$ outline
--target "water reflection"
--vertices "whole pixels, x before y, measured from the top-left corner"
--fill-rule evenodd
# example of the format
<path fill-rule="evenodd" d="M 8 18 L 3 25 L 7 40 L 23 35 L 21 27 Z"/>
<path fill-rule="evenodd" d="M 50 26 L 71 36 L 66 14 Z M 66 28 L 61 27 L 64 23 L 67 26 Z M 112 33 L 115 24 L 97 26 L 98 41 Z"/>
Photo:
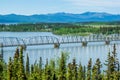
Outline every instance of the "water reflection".
<path fill-rule="evenodd" d="M 80 61 L 82 65 L 86 65 L 87 64 L 89 59 L 92 58 L 93 63 L 95 62 L 97 58 L 101 58 L 100 59 L 103 64 L 107 58 L 107 55 L 110 49 L 110 51 L 114 50 L 111 48 L 113 48 L 113 44 L 109 45 L 99 44 L 101 45 L 91 44 L 87 45 L 89 46 L 84 47 L 80 46 L 82 45 L 77 43 L 75 44 L 62 44 L 60 48 L 58 49 L 53 48 L 53 45 L 47 45 L 35 46 L 27 47 L 26 51 L 24 51 L 24 56 L 26 61 L 26 56 L 27 52 L 30 58 L 30 64 L 32 64 L 36 61 L 40 61 L 39 60 L 41 56 L 43 61 L 43 66 L 45 63 L 47 58 L 48 60 L 53 59 L 57 61 L 58 57 L 60 57 L 62 51 L 64 52 L 68 52 L 69 54 L 69 58 L 67 62 L 68 62 L 68 63 L 72 61 L 72 60 L 74 57 L 79 65 Z M 13 57 L 16 48 L 14 47 L 12 48 L 4 48 L 4 58 L 5 62 L 8 62 L 9 58 L 9 57 Z M 118 55 L 118 60 L 120 57 L 120 44 L 116 44 L 116 47 Z"/>

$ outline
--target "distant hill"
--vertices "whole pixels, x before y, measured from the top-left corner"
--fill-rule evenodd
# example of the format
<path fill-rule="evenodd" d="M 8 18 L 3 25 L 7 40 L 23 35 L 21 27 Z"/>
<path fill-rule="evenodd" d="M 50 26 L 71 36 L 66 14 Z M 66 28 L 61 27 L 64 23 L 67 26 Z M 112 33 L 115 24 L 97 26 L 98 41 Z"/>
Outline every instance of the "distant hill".
<path fill-rule="evenodd" d="M 29 23 L 44 22 L 54 22 L 52 23 L 58 22 L 62 23 L 71 22 L 93 22 L 91 21 L 96 22 L 103 22 L 116 21 L 120 21 L 120 15 L 118 15 L 106 13 L 90 12 L 87 12 L 80 14 L 64 13 L 60 13 L 48 14 L 32 15 L 29 16 L 23 15 L 10 14 L 6 15 L 0 15 L 0 23 Z"/>

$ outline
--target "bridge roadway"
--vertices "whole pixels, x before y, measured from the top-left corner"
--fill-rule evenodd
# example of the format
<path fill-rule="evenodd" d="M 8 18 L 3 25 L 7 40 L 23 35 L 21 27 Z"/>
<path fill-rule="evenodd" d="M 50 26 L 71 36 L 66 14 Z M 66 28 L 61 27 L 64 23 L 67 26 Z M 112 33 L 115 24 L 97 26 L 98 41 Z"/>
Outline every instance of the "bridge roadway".
<path fill-rule="evenodd" d="M 60 37 L 48 36 L 38 36 L 25 38 L 21 39 L 23 38 L 11 37 L 0 37 L 0 47 L 5 47 L 20 46 L 26 46 L 41 45 L 45 45 L 54 44 L 55 49 L 56 48 L 60 46 L 60 44 L 76 43 L 82 43 L 83 46 L 85 46 L 88 44 L 86 43 L 93 42 L 105 42 L 105 44 L 109 44 L 111 40 L 112 41 L 120 41 L 120 35 L 116 34 L 116 35 L 105 36 L 101 35 L 92 35 L 87 37 L 77 36 L 64 36 Z"/>

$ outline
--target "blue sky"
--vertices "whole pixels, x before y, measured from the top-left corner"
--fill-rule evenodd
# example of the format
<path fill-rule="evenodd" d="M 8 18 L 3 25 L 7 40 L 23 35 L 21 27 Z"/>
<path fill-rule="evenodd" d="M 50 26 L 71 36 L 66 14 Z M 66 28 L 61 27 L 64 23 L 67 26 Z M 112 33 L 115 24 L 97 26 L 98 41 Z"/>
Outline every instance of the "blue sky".
<path fill-rule="evenodd" d="M 89 12 L 87 11 L 94 12 L 105 12 L 115 14 L 120 14 L 120 0 L 1 0 L 0 3 L 0 14 L 9 14 L 13 13 L 18 14 L 30 15 L 35 14 L 42 14 L 55 13 L 60 12 L 73 13 L 77 14 L 78 13 Z"/>

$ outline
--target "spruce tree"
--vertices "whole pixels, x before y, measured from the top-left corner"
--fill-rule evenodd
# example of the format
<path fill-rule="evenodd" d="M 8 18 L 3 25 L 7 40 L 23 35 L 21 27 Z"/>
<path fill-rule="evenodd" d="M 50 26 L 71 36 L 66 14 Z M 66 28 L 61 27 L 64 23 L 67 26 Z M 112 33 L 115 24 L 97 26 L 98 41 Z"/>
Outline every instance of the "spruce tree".
<path fill-rule="evenodd" d="M 42 57 L 40 57 L 39 64 L 39 68 L 42 69 Z"/>
<path fill-rule="evenodd" d="M 97 80 L 97 76 L 96 78 L 97 74 L 97 67 L 94 65 L 92 69 L 92 80 Z"/>
<path fill-rule="evenodd" d="M 91 80 L 91 75 L 92 63 L 92 59 L 90 58 L 89 62 L 88 60 L 87 71 L 87 80 Z"/>
<path fill-rule="evenodd" d="M 106 61 L 105 65 L 107 66 L 107 70 L 105 70 L 107 78 L 107 80 L 111 79 L 110 78 L 111 72 L 110 67 L 111 69 L 110 64 L 111 64 L 110 61 L 111 57 L 110 52 L 110 50 L 107 57 L 107 61 L 106 59 L 105 63 Z"/>
<path fill-rule="evenodd" d="M 61 55 L 59 66 L 59 76 L 58 80 L 66 80 L 66 58 L 65 53 L 62 52 Z"/>
<path fill-rule="evenodd" d="M 118 63 L 118 80 L 120 80 L 120 63 Z"/>
<path fill-rule="evenodd" d="M 39 80 L 42 80 L 42 75 L 43 71 L 42 66 L 42 57 L 40 57 L 39 64 L 39 72 L 40 70 L 39 74 L 40 78 Z"/>
<path fill-rule="evenodd" d="M 31 65 L 31 75 L 33 73 L 34 69 L 33 65 Z"/>
<path fill-rule="evenodd" d="M 114 66 L 114 71 L 117 71 L 118 60 L 117 55 L 116 49 L 116 45 L 114 44 L 113 48 L 113 52 L 112 53 L 113 58 L 114 62 L 113 60 Z"/>
<path fill-rule="evenodd" d="M 34 72 L 30 74 L 32 75 L 31 78 L 33 80 L 40 80 L 39 72 L 40 74 L 39 65 L 38 64 L 34 64 L 33 71 Z"/>
<path fill-rule="evenodd" d="M 72 80 L 72 64 L 70 62 L 68 65 L 67 76 L 67 80 Z"/>
<path fill-rule="evenodd" d="M 45 72 L 45 80 L 52 80 L 52 72 L 50 66 L 48 64 L 48 59 L 46 59 Z"/>
<path fill-rule="evenodd" d="M 55 61 L 54 60 L 50 60 L 50 64 L 49 64 L 51 71 L 52 77 L 52 79 L 57 77 L 56 76 L 55 73 L 56 75 L 55 67 Z"/>
<path fill-rule="evenodd" d="M 100 61 L 98 57 L 98 59 L 96 61 L 95 65 L 93 66 L 92 73 L 92 80 L 101 80 L 102 79 L 101 72 L 101 68 L 102 66 Z"/>
<path fill-rule="evenodd" d="M 0 72 L 0 76 L 1 80 L 7 80 L 7 74 L 8 76 L 7 70 L 8 72 L 8 66 L 4 61 L 3 59 L 1 62 L 0 60 L 0 67 L 1 65 Z"/>
<path fill-rule="evenodd" d="M 18 61 L 19 57 L 19 48 L 17 48 L 14 55 L 14 60 L 16 58 Z"/>
<path fill-rule="evenodd" d="M 119 70 L 118 72 L 119 68 L 119 61 L 117 57 L 116 47 L 115 43 L 113 46 L 113 50 L 112 54 L 113 60 L 112 59 L 113 63 L 113 67 L 112 71 L 113 69 L 112 73 L 113 75 L 112 76 L 115 80 L 119 80 Z"/>
<path fill-rule="evenodd" d="M 77 80 L 78 76 L 76 75 L 78 75 L 77 70 L 77 66 L 76 61 L 77 60 L 73 59 L 72 66 L 72 71 L 73 75 L 72 80 Z"/>
<path fill-rule="evenodd" d="M 45 80 L 52 80 L 52 72 L 49 65 L 48 67 L 47 65 L 45 75 Z"/>
<path fill-rule="evenodd" d="M 82 65 L 81 64 L 80 62 L 78 69 L 78 80 L 84 80 L 84 70 Z"/>
<path fill-rule="evenodd" d="M 20 54 L 19 59 L 19 63 L 18 76 L 18 80 L 25 80 L 26 79 L 24 67 L 23 54 L 23 49 L 24 48 L 20 47 Z"/>
<path fill-rule="evenodd" d="M 0 80 L 3 80 L 3 73 L 4 71 L 3 60 L 1 61 L 0 59 Z"/>
<path fill-rule="evenodd" d="M 97 72 L 97 79 L 100 80 L 101 80 L 101 74 L 100 76 L 101 72 L 101 69 L 102 65 L 100 60 L 99 57 L 96 61 L 95 66 L 96 64 Z"/>
<path fill-rule="evenodd" d="M 10 56 L 9 61 L 7 71 L 7 80 L 12 80 L 13 74 L 13 65 L 11 57 Z"/>
<path fill-rule="evenodd" d="M 28 78 L 30 73 L 29 64 L 29 57 L 27 53 L 26 65 L 26 75 Z"/>
<path fill-rule="evenodd" d="M 13 68 L 14 69 L 13 72 L 13 78 L 14 80 L 18 80 L 18 75 L 17 77 L 19 66 L 19 62 L 18 64 L 19 58 L 19 49 L 17 48 L 14 55 Z"/>
<path fill-rule="evenodd" d="M 114 43 L 113 50 L 113 51 L 111 55 L 110 56 L 110 52 L 108 53 L 108 57 L 106 61 L 106 64 L 105 64 L 107 67 L 106 73 L 107 77 L 107 80 L 114 79 L 116 77 L 114 76 L 119 76 L 118 69 L 119 67 L 118 66 L 119 62 L 117 57 L 116 48 L 115 44 Z"/>
<path fill-rule="evenodd" d="M 86 67 L 84 65 L 83 72 L 83 80 L 86 80 Z"/>
<path fill-rule="evenodd" d="M 54 72 L 53 79 L 51 80 L 57 80 L 56 74 Z"/>

